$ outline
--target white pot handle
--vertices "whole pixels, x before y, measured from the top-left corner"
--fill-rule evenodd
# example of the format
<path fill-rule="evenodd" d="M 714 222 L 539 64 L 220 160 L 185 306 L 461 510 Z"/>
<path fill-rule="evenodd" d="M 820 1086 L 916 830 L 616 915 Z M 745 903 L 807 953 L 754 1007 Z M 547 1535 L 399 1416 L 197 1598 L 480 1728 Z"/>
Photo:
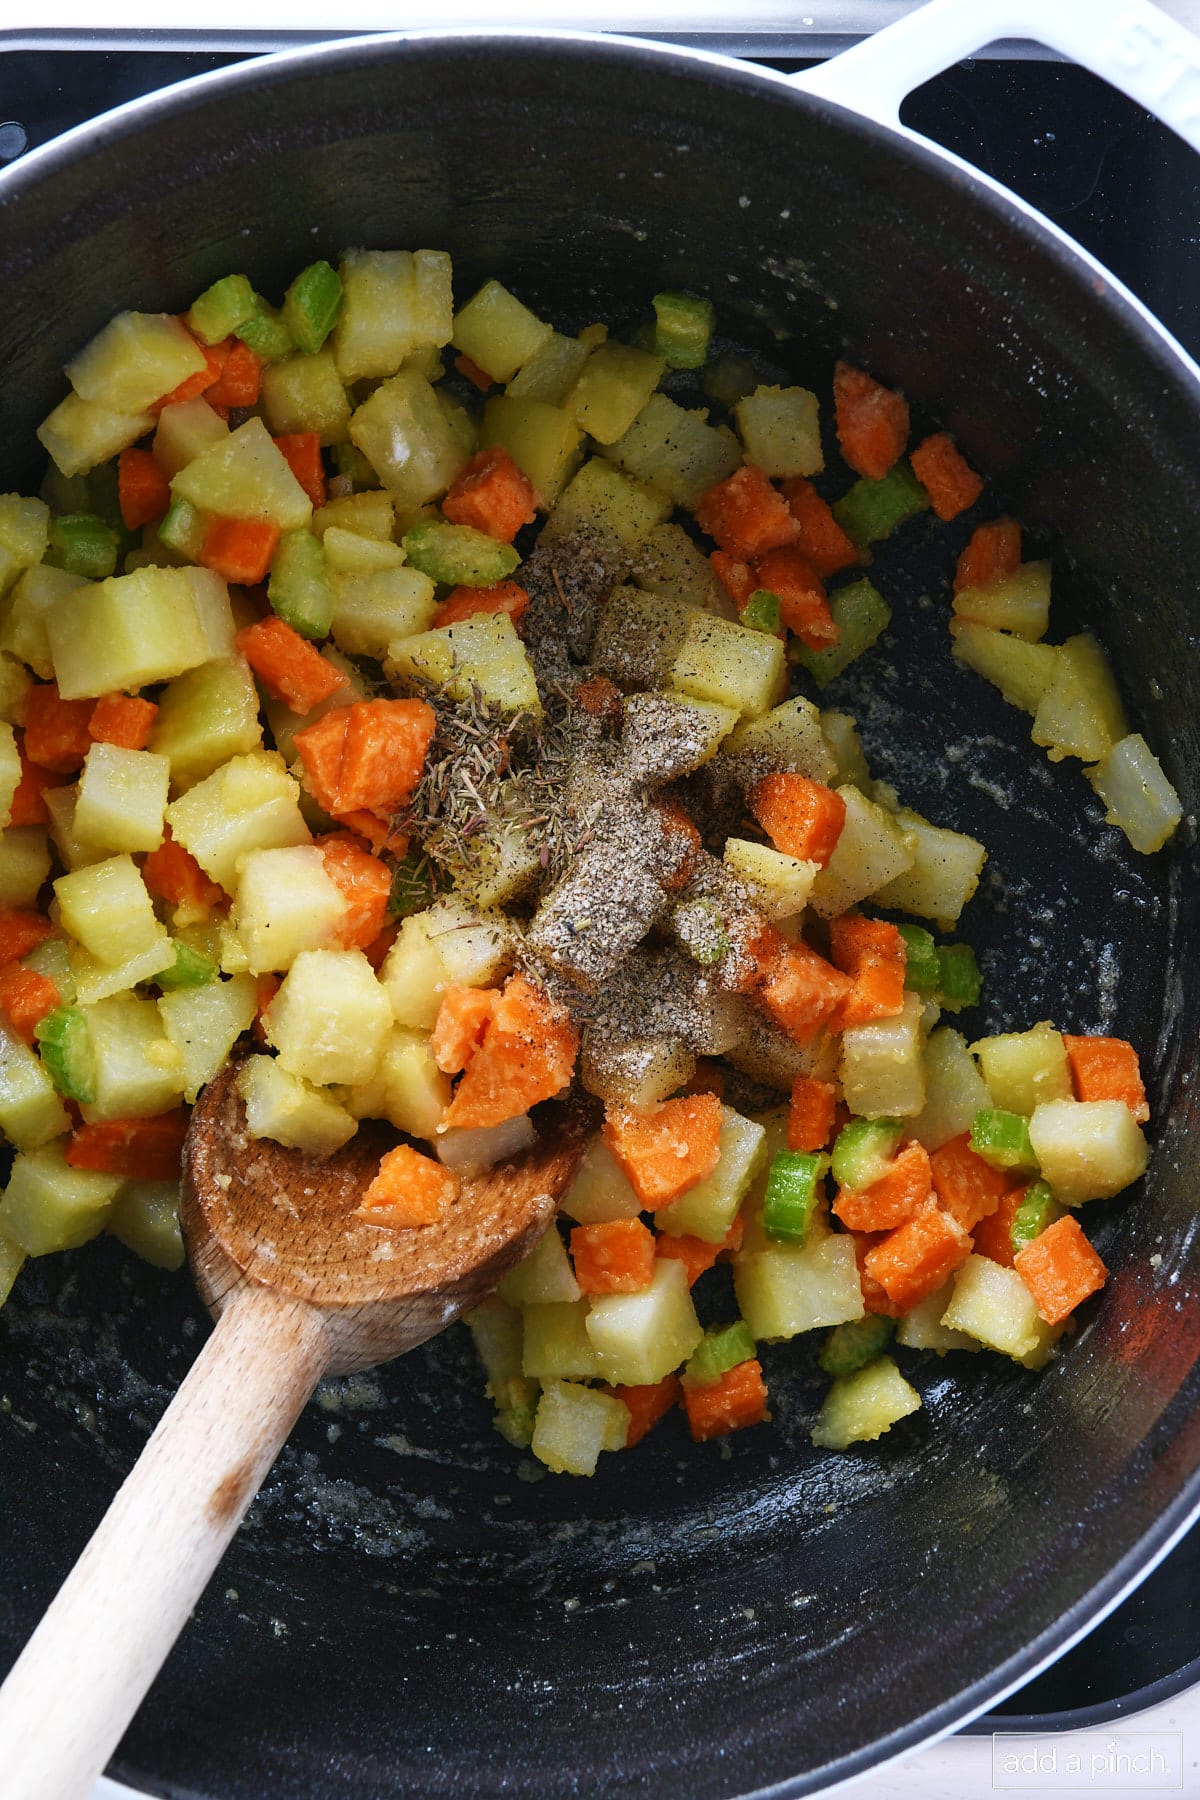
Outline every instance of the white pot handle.
<path fill-rule="evenodd" d="M 913 89 L 961 59 L 1000 39 L 1027 38 L 1060 52 L 1105 79 L 1155 115 L 1200 151 L 1200 39 L 1147 0 L 932 0 L 925 5 L 816 68 L 792 78 L 797 86 L 899 129 L 899 107 Z"/>

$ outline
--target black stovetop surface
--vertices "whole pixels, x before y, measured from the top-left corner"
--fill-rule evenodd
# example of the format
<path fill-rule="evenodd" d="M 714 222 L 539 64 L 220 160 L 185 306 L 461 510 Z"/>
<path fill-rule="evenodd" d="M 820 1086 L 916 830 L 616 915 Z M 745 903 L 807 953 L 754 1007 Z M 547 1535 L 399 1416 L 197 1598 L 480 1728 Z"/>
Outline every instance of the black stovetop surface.
<path fill-rule="evenodd" d="M 1143 300 L 1196 358 L 1200 360 L 1200 160 L 1152 117 L 1082 70 L 1054 61 L 979 60 L 956 67 L 915 92 L 904 108 L 903 120 L 1021 194 L 1084 245 Z M 1200 1680 L 1200 1531 L 1198 1526 L 1141 1586 L 1084 1640 L 975 1727 L 1096 1724 L 1167 1697 Z M 232 51 L 104 48 L 100 37 L 93 49 L 4 50 L 0 40 L 0 164 L 114 105 L 241 58 Z"/>

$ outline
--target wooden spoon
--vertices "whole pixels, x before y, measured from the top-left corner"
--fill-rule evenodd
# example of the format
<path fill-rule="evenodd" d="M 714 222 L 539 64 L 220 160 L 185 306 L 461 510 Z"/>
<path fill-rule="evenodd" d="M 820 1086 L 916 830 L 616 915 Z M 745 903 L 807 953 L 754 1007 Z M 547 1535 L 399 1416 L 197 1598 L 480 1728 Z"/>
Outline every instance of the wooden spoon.
<path fill-rule="evenodd" d="M 232 1063 L 203 1092 L 194 1110 L 184 1154 L 182 1217 L 192 1270 L 219 1323 L 0 1691 L 0 1792 L 14 1800 L 72 1800 L 88 1792 L 135 1712 L 321 1376 L 364 1369 L 406 1352 L 443 1329 L 486 1295 L 546 1230 L 580 1159 L 587 1130 L 583 1119 L 567 1112 L 522 1156 L 463 1183 L 458 1200 L 438 1224 L 396 1233 L 353 1219 L 354 1208 L 396 1134 L 368 1124 L 326 1163 L 248 1134 Z"/>

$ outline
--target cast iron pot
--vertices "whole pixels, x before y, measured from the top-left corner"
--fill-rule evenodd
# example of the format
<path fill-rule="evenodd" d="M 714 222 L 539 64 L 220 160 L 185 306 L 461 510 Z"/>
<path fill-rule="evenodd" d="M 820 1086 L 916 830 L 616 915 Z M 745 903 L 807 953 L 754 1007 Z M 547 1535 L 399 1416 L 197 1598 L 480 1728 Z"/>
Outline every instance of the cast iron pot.
<path fill-rule="evenodd" d="M 925 1407 L 877 1444 L 832 1457 L 808 1443 L 823 1382 L 801 1345 L 765 1347 L 775 1422 L 718 1446 L 692 1448 L 677 1417 L 588 1483 L 545 1477 L 495 1437 L 464 1336 L 454 1333 L 371 1378 L 331 1384 L 309 1411 L 122 1748 L 113 1771 L 150 1793 L 204 1797 L 638 1794 L 701 1797 L 817 1791 L 980 1711 L 1084 1632 L 1166 1551 L 1200 1502 L 1196 834 L 1149 861 L 1129 853 L 1073 765 L 1052 766 L 1029 745 L 1027 720 L 949 662 L 945 595 L 958 533 L 923 520 L 876 560 L 896 615 L 887 642 L 826 698 L 858 714 L 872 765 L 915 807 L 989 845 L 988 879 L 964 926 L 984 957 L 988 1000 L 967 1031 L 1055 1022 L 1133 1037 L 1149 1070 L 1157 1145 L 1148 1178 L 1121 1202 L 1089 1208 L 1088 1225 L 1112 1273 L 1064 1355 L 1038 1376 L 992 1357 L 909 1360 Z M 556 322 L 633 321 L 664 285 L 714 295 L 724 330 L 819 388 L 842 352 L 908 391 L 921 423 L 941 421 L 1060 562 L 1058 632 L 1089 624 L 1109 645 L 1130 710 L 1157 747 L 1190 815 L 1196 806 L 1200 393 L 1195 370 L 1136 304 L 1037 216 L 945 155 L 767 73 L 648 45 L 553 35 L 360 40 L 235 68 L 130 107 L 59 141 L 0 179 L 0 347 L 5 419 L 0 486 L 37 484 L 32 430 L 63 392 L 62 362 L 119 307 L 178 307 L 235 267 L 272 294 L 304 263 L 349 244 L 446 246 L 462 292 L 495 273 Z M 160 1277 L 104 1242 L 28 1267 L 0 1320 L 0 1656 L 12 1660 L 194 1354 L 205 1323 L 185 1277 Z M 959 11 L 924 57 L 929 68 L 972 46 Z M 888 85 L 883 59 L 859 65 L 861 92 Z"/>

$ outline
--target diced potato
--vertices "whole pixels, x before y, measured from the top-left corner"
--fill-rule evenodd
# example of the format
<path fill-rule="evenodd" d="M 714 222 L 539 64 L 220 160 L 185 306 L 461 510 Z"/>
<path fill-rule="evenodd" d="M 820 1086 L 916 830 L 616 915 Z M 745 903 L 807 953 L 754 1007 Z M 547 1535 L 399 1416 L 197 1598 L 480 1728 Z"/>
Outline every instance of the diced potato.
<path fill-rule="evenodd" d="M 187 569 L 147 567 L 129 574 L 82 586 L 62 595 L 46 616 L 46 628 L 56 678 L 63 698 L 95 697 L 112 691 L 132 691 L 151 683 L 170 679 L 210 659 L 208 635 L 195 604 L 196 587 Z"/>
<path fill-rule="evenodd" d="M 909 1134 L 931 1152 L 970 1129 L 977 1112 L 996 1105 L 962 1034 L 948 1027 L 939 1027 L 926 1039 L 923 1053 L 926 1099 L 923 1109 L 908 1125 Z"/>
<path fill-rule="evenodd" d="M 1060 647 L 1027 640 L 963 620 L 952 624 L 952 649 L 954 657 L 995 685 L 1009 703 L 1035 715 L 1054 678 Z"/>
<path fill-rule="evenodd" d="M 840 1072 L 844 1099 L 851 1112 L 861 1116 L 909 1118 L 921 1114 L 926 1102 L 925 1070 L 923 1054 L 924 1005 L 919 994 L 907 992 L 901 1012 L 894 1016 L 847 1028 L 843 1033 Z"/>
<path fill-rule="evenodd" d="M 163 841 L 163 815 L 167 804 L 170 775 L 170 761 L 162 755 L 103 742 L 93 744 L 86 757 L 80 777 L 75 812 L 75 829 L 81 836 L 110 851 L 151 851 Z"/>
<path fill-rule="evenodd" d="M 389 1120 L 398 1130 L 433 1141 L 452 1095 L 450 1079 L 436 1066 L 427 1033 L 395 1025 L 386 1040 L 379 1061 L 368 1080 L 340 1096 L 355 1117 L 374 1117 Z"/>
<path fill-rule="evenodd" d="M 1048 625 L 1051 593 L 1051 562 L 1047 560 L 1022 564 L 1016 571 L 982 587 L 965 589 L 954 595 L 953 612 L 956 620 L 1011 634 L 1014 638 L 1035 642 L 1044 637 Z"/>
<path fill-rule="evenodd" d="M 468 1329 L 487 1376 L 489 1397 L 494 1398 L 512 1379 L 521 1377 L 521 1363 L 523 1324 L 521 1311 L 492 1294 L 463 1316 L 463 1321 Z"/>
<path fill-rule="evenodd" d="M 393 1022 L 388 996 L 361 950 L 303 950 L 294 961 L 264 1018 L 267 1036 L 285 1069 L 318 1085 L 332 1083 L 352 1085 L 368 1078 L 379 1058 Z"/>
<path fill-rule="evenodd" d="M 107 963 L 95 957 L 81 946 L 72 944 L 69 950 L 69 970 L 78 1003 L 85 1006 L 128 992 L 138 984 L 152 980 L 175 963 L 175 949 L 165 930 L 161 928 L 159 934 L 145 947 L 116 964 Z"/>
<path fill-rule="evenodd" d="M 72 1168 L 65 1161 L 62 1146 L 56 1143 L 21 1152 L 14 1160 L 7 1190 L 0 1202 L 0 1232 L 32 1257 L 79 1246 L 100 1233 L 107 1223 L 121 1183 L 121 1177 Z"/>
<path fill-rule="evenodd" d="M 331 347 L 326 347 L 314 354 L 296 354 L 266 365 L 262 373 L 262 401 L 271 435 L 316 431 L 325 446 L 346 441 L 351 413 L 351 405 Z"/>
<path fill-rule="evenodd" d="M 754 630 L 713 615 L 697 613 L 690 619 L 687 637 L 668 671 L 668 685 L 679 691 L 731 707 L 753 719 L 762 717 L 777 703 L 787 681 L 786 658 L 782 640 L 769 633 Z"/>
<path fill-rule="evenodd" d="M 480 447 L 500 446 L 507 450 L 532 484 L 537 504 L 542 510 L 554 506 L 577 468 L 582 456 L 583 433 L 577 423 L 560 405 L 534 397 L 510 393 L 491 397 L 485 405 L 480 430 Z"/>
<path fill-rule="evenodd" d="M 607 1102 L 616 1102 L 640 1110 L 650 1107 L 685 1085 L 695 1071 L 696 1056 L 684 1045 L 672 1038 L 645 1038 L 616 1043 L 603 1037 L 597 1039 L 585 1031 L 581 1050 L 579 1074 L 585 1089 Z"/>
<path fill-rule="evenodd" d="M 507 383 L 506 392 L 509 397 L 530 399 L 558 407 L 573 386 L 592 349 L 580 339 L 552 331 Z"/>
<path fill-rule="evenodd" d="M 693 511 L 708 490 L 731 475 L 742 463 L 740 448 L 730 432 L 708 425 L 706 411 L 688 411 L 664 394 L 653 393 L 626 431 L 612 443 L 607 453 L 632 477 L 667 494 L 675 504 Z M 606 352 L 601 349 L 594 360 L 599 361 Z"/>
<path fill-rule="evenodd" d="M 461 1175 L 471 1176 L 485 1172 L 498 1163 L 520 1155 L 537 1143 L 537 1132 L 528 1114 L 522 1114 L 493 1126 L 471 1128 L 451 1127 L 438 1129 L 436 1148 L 439 1160 L 446 1167 Z"/>
<path fill-rule="evenodd" d="M 593 641 L 591 659 L 594 667 L 624 687 L 656 690 L 661 688 L 697 614 L 693 607 L 676 599 L 623 584 L 615 587 L 601 611 Z"/>
<path fill-rule="evenodd" d="M 95 585 L 72 573 L 44 564 L 23 571 L 0 610 L 0 649 L 24 663 L 42 680 L 51 680 L 55 674 L 46 620 L 62 597 L 76 590 Z"/>
<path fill-rule="evenodd" d="M 391 545 L 395 523 L 395 504 L 390 494 L 380 489 L 370 489 L 330 499 L 312 515 L 311 531 L 323 540 L 332 528 L 358 537 L 367 537 Z"/>
<path fill-rule="evenodd" d="M 257 1010 L 257 987 L 251 975 L 240 973 L 195 987 L 178 989 L 162 995 L 157 1004 L 165 1036 L 180 1054 L 183 1097 L 190 1105 L 200 1090 L 222 1067 L 239 1036 L 252 1026 Z"/>
<path fill-rule="evenodd" d="M 440 496 L 452 482 L 467 459 L 430 383 L 416 370 L 402 370 L 375 390 L 351 417 L 350 437 L 374 468 L 400 510 L 414 509 Z"/>
<path fill-rule="evenodd" d="M 591 1140 L 572 1184 L 560 1203 L 560 1209 L 567 1217 L 581 1224 L 594 1224 L 634 1218 L 642 1211 L 640 1200 L 602 1137 L 598 1135 Z"/>
<path fill-rule="evenodd" d="M 74 822 L 78 789 L 76 783 L 65 787 L 44 790 L 43 800 L 49 815 L 49 836 L 65 869 L 71 871 L 105 860 L 109 853 L 80 836 L 76 830 Z"/>
<path fill-rule="evenodd" d="M 37 437 L 62 475 L 68 478 L 86 473 L 115 456 L 154 429 L 156 417 L 149 411 L 121 411 L 102 403 L 90 402 L 71 392 L 46 418 L 37 429 Z"/>
<path fill-rule="evenodd" d="M 1150 1153 L 1144 1136 L 1128 1107 L 1118 1100 L 1079 1101 L 1065 1098 L 1040 1102 L 1033 1110 L 1029 1125 L 1030 1139 L 1044 1179 L 1050 1186 L 1056 1199 L 1069 1207 L 1117 1194 L 1144 1174 Z"/>
<path fill-rule="evenodd" d="M 183 1090 L 183 1060 L 178 1050 L 166 1037 L 156 1001 L 122 993 L 89 1005 L 86 1011 L 95 1064 L 95 1102 L 83 1108 L 85 1118 L 96 1119 L 155 1116 L 177 1104 Z"/>
<path fill-rule="evenodd" d="M 897 1322 L 895 1342 L 900 1346 L 915 1349 L 931 1349 L 940 1355 L 952 1350 L 965 1350 L 976 1352 L 981 1348 L 980 1340 L 962 1331 L 946 1327 L 941 1321 L 953 1297 L 954 1281 L 952 1276 L 942 1287 L 912 1308 Z"/>
<path fill-rule="evenodd" d="M 619 1399 L 602 1391 L 566 1381 L 551 1380 L 546 1383 L 538 1403 L 530 1449 L 535 1457 L 555 1472 L 593 1476 L 600 1452 L 623 1447 L 629 1424 L 629 1409 Z"/>
<path fill-rule="evenodd" d="M 743 1034 L 719 1052 L 736 1068 L 765 1085 L 787 1092 L 799 1075 L 817 1075 L 824 1079 L 832 1079 L 836 1072 L 835 1040 L 823 1035 L 804 1045 L 799 1044 L 780 1027 L 756 1008 L 749 1008 L 742 1014 Z"/>
<path fill-rule="evenodd" d="M 163 934 L 140 871 L 127 853 L 60 876 L 53 884 L 64 929 L 101 961 L 115 965 L 159 942 Z"/>
<path fill-rule="evenodd" d="M 1033 742 L 1046 748 L 1052 762 L 1074 755 L 1088 762 L 1098 762 L 1128 731 L 1123 707 L 1105 651 L 1089 633 L 1070 638 L 1061 646 L 1052 681 L 1037 708 L 1032 729 Z"/>
<path fill-rule="evenodd" d="M 204 663 L 169 682 L 158 696 L 158 710 L 150 740 L 150 749 L 169 762 L 172 787 L 177 792 L 196 784 L 232 758 L 257 751 L 263 742 L 257 690 L 249 666 L 241 655 Z"/>
<path fill-rule="evenodd" d="M 863 1317 L 864 1309 L 852 1235 L 828 1233 L 797 1249 L 782 1245 L 737 1256 L 734 1261 L 734 1281 L 739 1309 L 757 1340 L 780 1341 L 820 1327 L 829 1327 Z"/>
<path fill-rule="evenodd" d="M 51 859 L 46 828 L 41 826 L 7 827 L 0 835 L 0 907 L 32 907 L 50 871 Z"/>
<path fill-rule="evenodd" d="M 534 1303 L 523 1308 L 523 1327 L 522 1374 L 535 1379 L 596 1377 L 600 1372 L 598 1357 L 586 1330 L 588 1300 L 582 1298 L 573 1302 Z"/>
<path fill-rule="evenodd" d="M 680 525 L 669 522 L 651 528 L 636 546 L 630 578 L 641 589 L 728 617 L 734 616 L 730 597 L 717 577 L 708 559 Z"/>
<path fill-rule="evenodd" d="M 1121 827 L 1135 850 L 1150 855 L 1171 839 L 1183 815 L 1179 795 L 1166 777 L 1159 762 L 1140 733 L 1122 736 L 1087 774 L 1091 784 L 1106 807 L 1106 823 Z"/>
<path fill-rule="evenodd" d="M 396 566 L 353 574 L 339 572 L 333 576 L 334 606 L 330 631 L 338 647 L 347 654 L 384 658 L 395 641 L 409 639 L 431 627 L 436 611 L 435 584 L 427 575 L 408 567 Z M 335 534 L 328 532 L 325 543 Z"/>
<path fill-rule="evenodd" d="M 244 948 L 250 973 L 287 970 L 300 952 L 335 944 L 349 909 L 344 894 L 328 874 L 321 850 L 309 844 L 250 851 L 240 861 L 232 924 Z"/>
<path fill-rule="evenodd" d="M 723 743 L 725 753 L 761 762 L 763 771 L 800 773 L 824 783 L 831 783 L 837 771 L 836 757 L 830 749 L 823 728 L 824 717 L 811 702 L 802 696 L 795 696 L 771 708 L 763 717 L 742 721 Z"/>
<path fill-rule="evenodd" d="M 245 1105 L 247 1134 L 252 1138 L 267 1138 L 320 1159 L 326 1158 L 350 1140 L 358 1126 L 354 1117 L 328 1094 L 286 1070 L 276 1059 L 258 1055 L 248 1058 L 239 1069 L 238 1086 Z"/>
<path fill-rule="evenodd" d="M 19 722 L 24 717 L 26 698 L 32 682 L 30 671 L 12 657 L 0 652 L 0 718 L 10 723 Z"/>
<path fill-rule="evenodd" d="M 343 382 L 394 375 L 415 344 L 415 262 L 410 252 L 352 249 L 345 252 L 338 271 L 343 285 L 343 304 L 332 338 L 332 349 L 338 374 Z"/>
<path fill-rule="evenodd" d="M 980 872 L 988 854 L 983 845 L 970 836 L 931 824 L 918 813 L 903 808 L 895 817 L 895 823 L 904 834 L 914 859 L 910 867 L 881 888 L 874 889 L 872 897 L 877 905 L 936 921 L 948 931 L 957 921 L 962 910 L 977 890 Z"/>
<path fill-rule="evenodd" d="M 492 820 L 487 830 L 476 835 L 469 844 L 469 856 L 442 861 L 453 877 L 455 893 L 471 904 L 485 909 L 506 904 L 525 895 L 541 878 L 540 848 L 531 833 L 523 831 L 518 826 Z M 434 847 L 437 855 L 444 856 L 440 845 Z"/>
<path fill-rule="evenodd" d="M 832 917 L 876 893 L 911 869 L 917 857 L 904 827 L 881 806 L 868 799 L 851 785 L 836 789 L 846 803 L 846 819 L 831 859 L 815 880 L 810 899 L 811 907 L 823 917 Z"/>
<path fill-rule="evenodd" d="M 172 477 L 208 447 L 226 438 L 229 434 L 228 424 L 202 396 L 190 400 L 173 402 L 160 411 L 152 447 L 155 460 L 168 478 Z M 276 431 L 290 430 L 298 427 L 273 426 Z"/>
<path fill-rule="evenodd" d="M 978 1058 L 994 1107 L 1028 1116 L 1044 1101 L 1070 1099 L 1073 1094 L 1073 1084 L 1062 1034 L 1050 1023 L 1043 1021 L 1030 1030 L 1020 1033 L 1001 1034 L 979 1040 L 970 1048 Z"/>
<path fill-rule="evenodd" d="M 622 745 L 627 757 L 630 778 L 651 783 L 666 782 L 695 771 L 711 760 L 723 740 L 737 723 L 739 715 L 733 707 L 664 692 L 631 695 L 625 701 L 622 718 Z"/>
<path fill-rule="evenodd" d="M 311 519 L 312 505 L 261 419 L 255 416 L 224 438 L 212 444 L 172 478 L 171 491 L 200 510 L 231 518 L 270 521 L 282 532 L 306 527 Z"/>
<path fill-rule="evenodd" d="M 623 474 L 603 457 L 594 457 L 578 468 L 554 504 L 543 542 L 586 528 L 610 535 L 628 550 L 636 546 L 652 529 L 666 521 L 672 509 L 668 498 Z"/>
<path fill-rule="evenodd" d="M 826 1398 L 810 1437 L 814 1445 L 821 1448 L 844 1449 L 853 1443 L 875 1441 L 900 1419 L 920 1409 L 921 1396 L 901 1375 L 894 1361 L 885 1354 L 849 1374 L 836 1377 Z"/>
<path fill-rule="evenodd" d="M 684 1192 L 679 1198 L 655 1213 L 655 1227 L 671 1236 L 689 1235 L 714 1243 L 723 1242 L 766 1155 L 766 1133 L 764 1127 L 725 1105 L 722 1109 L 719 1161 L 711 1174 Z"/>
<path fill-rule="evenodd" d="M 6 721 L 0 721 L 0 829 L 8 825 L 11 815 L 12 802 L 22 775 L 21 762 L 12 725 Z"/>
<path fill-rule="evenodd" d="M 556 1228 L 552 1226 L 527 1256 L 505 1276 L 497 1291 L 508 1303 L 524 1307 L 554 1303 L 576 1302 L 581 1298 L 581 1291 L 573 1273 L 564 1242 Z"/>
<path fill-rule="evenodd" d="M 131 413 L 142 411 L 206 366 L 204 355 L 189 332 L 174 315 L 125 311 L 112 318 L 67 365 L 65 372 L 77 395 L 87 401 Z"/>
<path fill-rule="evenodd" d="M 536 717 L 541 711 L 536 679 L 524 647 L 507 613 L 478 615 L 458 623 L 398 639 L 388 648 L 388 672 L 445 684 L 452 698 L 466 699 L 477 686 L 484 698 L 494 702 L 507 712 L 526 712 Z"/>
<path fill-rule="evenodd" d="M 767 386 L 761 386 L 735 403 L 733 411 L 747 460 L 771 477 L 811 476 L 824 469 L 817 395 L 801 387 Z"/>
<path fill-rule="evenodd" d="M 609 341 L 599 346 L 587 360 L 574 386 L 564 401 L 565 410 L 601 445 L 611 445 L 628 432 L 652 395 L 666 368 L 665 359 L 631 346 Z"/>
<path fill-rule="evenodd" d="M 726 839 L 722 860 L 732 873 L 748 884 L 755 894 L 756 902 L 766 917 L 773 920 L 797 915 L 807 905 L 813 883 L 819 871 L 819 863 L 793 857 L 757 842 L 731 837 Z"/>
<path fill-rule="evenodd" d="M 165 817 L 174 837 L 196 858 L 210 878 L 231 893 L 236 886 L 238 859 L 251 850 L 309 843 L 310 833 L 299 810 L 299 784 L 287 771 L 278 753 L 253 752 L 232 758 L 169 805 Z"/>
<path fill-rule="evenodd" d="M 587 1334 L 597 1354 L 600 1375 L 612 1385 L 640 1385 L 657 1383 L 687 1359 L 697 1347 L 703 1334 L 689 1291 L 685 1266 L 678 1259 L 658 1258 L 651 1286 L 638 1292 L 605 1294 L 593 1297 L 586 1321 Z"/>
<path fill-rule="evenodd" d="M 1051 1328 L 1039 1317 L 1033 1297 L 1015 1269 L 1007 1268 L 973 1253 L 953 1278 L 953 1293 L 940 1322 L 948 1329 L 964 1332 L 988 1347 L 1014 1358 L 1028 1368 L 1040 1367 L 1047 1359 L 1054 1343 L 1061 1334 L 1061 1327 Z"/>
<path fill-rule="evenodd" d="M 179 1184 L 175 1181 L 155 1181 L 138 1180 L 125 1182 L 118 1192 L 108 1223 L 109 1231 L 147 1263 L 169 1270 L 176 1270 L 184 1266 L 185 1254 L 179 1215 Z"/>
<path fill-rule="evenodd" d="M 498 383 L 506 382 L 552 337 L 552 327 L 540 319 L 497 280 L 489 280 L 454 316 L 451 342 Z"/>
<path fill-rule="evenodd" d="M 426 912 L 406 917 L 380 971 L 380 979 L 390 999 L 396 1021 L 403 1026 L 430 1031 L 435 1023 L 444 991 L 452 983 L 438 943 L 432 941 L 429 932 L 430 915 Z"/>
<path fill-rule="evenodd" d="M 232 658 L 235 654 L 235 635 L 240 625 L 249 622 L 255 616 L 252 607 L 248 617 L 242 617 L 235 623 L 230 593 L 226 581 L 215 572 L 206 568 L 189 567 L 182 571 L 186 579 L 190 596 L 205 639 L 207 661 Z"/>
<path fill-rule="evenodd" d="M 34 1150 L 69 1131 L 71 1123 L 51 1080 L 35 1052 L 20 1039 L 4 1019 L 0 1019 L 0 1127 L 8 1141 L 20 1150 Z"/>
<path fill-rule="evenodd" d="M 0 494 L 0 593 L 4 592 L 20 572 L 39 564 L 45 554 L 49 541 L 50 509 L 44 500 L 14 493 Z"/>
<path fill-rule="evenodd" d="M 321 538 L 326 566 L 331 578 L 343 575 L 356 575 L 403 567 L 407 561 L 406 553 L 401 545 L 391 540 L 334 524 L 327 524 Z M 388 499 L 388 514 L 392 514 L 392 505 Z"/>
<path fill-rule="evenodd" d="M 8 1299 L 26 1259 L 26 1254 L 22 1248 L 0 1231 L 0 1307 Z"/>

